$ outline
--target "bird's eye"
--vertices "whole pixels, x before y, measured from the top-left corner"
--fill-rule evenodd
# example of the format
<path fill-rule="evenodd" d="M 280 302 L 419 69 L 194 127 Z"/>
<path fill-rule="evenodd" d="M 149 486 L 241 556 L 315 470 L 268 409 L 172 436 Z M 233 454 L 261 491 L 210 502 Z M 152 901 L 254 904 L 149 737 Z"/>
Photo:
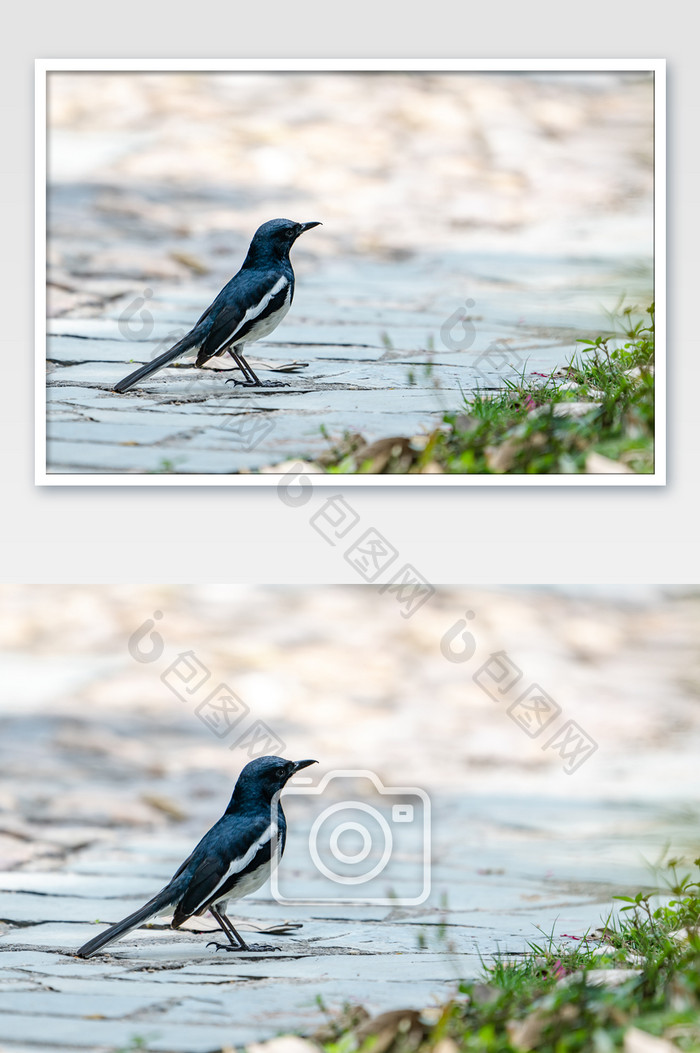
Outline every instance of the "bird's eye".
<path fill-rule="evenodd" d="M 286 776 L 286 769 L 282 768 L 278 768 L 276 771 L 276 775 L 278 778 L 282 778 Z"/>

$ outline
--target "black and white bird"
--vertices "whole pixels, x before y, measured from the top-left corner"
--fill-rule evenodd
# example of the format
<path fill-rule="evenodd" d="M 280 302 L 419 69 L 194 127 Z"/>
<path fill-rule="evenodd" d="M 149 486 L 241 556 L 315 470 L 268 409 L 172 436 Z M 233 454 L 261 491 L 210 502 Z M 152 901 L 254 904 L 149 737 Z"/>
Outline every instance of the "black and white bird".
<path fill-rule="evenodd" d="M 270 334 L 287 314 L 293 299 L 295 280 L 289 256 L 293 244 L 302 233 L 321 224 L 317 222 L 298 223 L 285 219 L 273 219 L 261 225 L 255 233 L 241 269 L 224 287 L 187 335 L 160 356 L 139 368 L 115 385 L 114 392 L 123 393 L 139 382 L 190 351 L 197 351 L 196 364 L 199 368 L 211 358 L 229 353 L 243 374 L 243 384 L 275 387 L 275 381 L 261 382 L 243 356 L 242 348 Z"/>
<path fill-rule="evenodd" d="M 228 950 L 242 951 L 264 949 L 247 946 L 226 915 L 227 901 L 240 899 L 261 887 L 281 859 L 286 841 L 286 822 L 279 795 L 289 778 L 302 769 L 317 762 L 313 760 L 291 762 L 277 756 L 265 756 L 251 761 L 242 770 L 225 813 L 202 839 L 163 889 L 140 909 L 86 943 L 75 953 L 86 959 L 154 917 L 174 910 L 171 926 L 176 929 L 187 919 L 209 910 L 229 940 L 229 945 L 216 945 Z"/>

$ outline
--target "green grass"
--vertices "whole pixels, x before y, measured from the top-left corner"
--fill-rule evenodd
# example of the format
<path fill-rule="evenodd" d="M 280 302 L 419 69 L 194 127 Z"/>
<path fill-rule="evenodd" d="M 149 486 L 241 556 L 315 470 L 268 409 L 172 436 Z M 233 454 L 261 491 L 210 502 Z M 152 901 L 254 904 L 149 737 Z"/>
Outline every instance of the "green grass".
<path fill-rule="evenodd" d="M 652 473 L 654 469 L 654 304 L 642 316 L 636 308 L 619 309 L 611 318 L 611 332 L 578 342 L 581 348 L 564 367 L 545 377 L 525 378 L 525 374 L 506 381 L 504 390 L 494 394 L 480 391 L 466 398 L 461 410 L 446 414 L 441 428 L 420 440 L 398 438 L 368 445 L 358 436 L 347 436 L 320 461 L 328 472 L 343 474 L 419 474 L 427 472 L 453 474 L 507 474 Z M 622 347 L 612 347 L 612 342 L 627 338 Z"/>
<path fill-rule="evenodd" d="M 692 872 L 684 873 L 678 860 L 669 861 L 656 892 L 640 892 L 636 896 L 616 897 L 624 906 L 594 933 L 584 933 L 574 944 L 558 945 L 552 936 L 530 943 L 528 951 L 518 956 L 502 956 L 483 966 L 483 973 L 476 982 L 461 984 L 455 999 L 438 1009 L 422 1027 L 408 1028 L 397 1013 L 390 1025 L 384 1017 L 338 1033 L 319 1044 L 329 1053 L 429 1053 L 521 1053 L 525 1050 L 537 1050 L 541 1053 L 612 1053 L 633 1048 L 635 1032 L 645 1032 L 670 1044 L 665 1049 L 700 1050 L 700 859 L 695 859 Z"/>
<path fill-rule="evenodd" d="M 440 437 L 435 457 L 447 473 L 480 472 L 490 474 L 572 474 L 600 470 L 600 462 L 590 455 L 597 454 L 612 462 L 608 467 L 640 473 L 654 472 L 654 307 L 652 303 L 644 318 L 634 321 L 632 308 L 625 309 L 618 323 L 628 341 L 620 348 L 610 349 L 610 336 L 581 341 L 581 350 L 561 369 L 538 384 L 521 376 L 517 381 L 506 381 L 506 390 L 494 396 L 479 394 L 465 404 L 465 413 L 447 415 L 448 432 Z"/>

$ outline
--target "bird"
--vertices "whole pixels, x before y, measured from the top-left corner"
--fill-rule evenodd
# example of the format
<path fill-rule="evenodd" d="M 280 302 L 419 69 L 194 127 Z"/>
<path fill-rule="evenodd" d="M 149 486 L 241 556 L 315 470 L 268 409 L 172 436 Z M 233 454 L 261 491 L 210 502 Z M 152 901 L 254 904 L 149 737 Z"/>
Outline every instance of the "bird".
<path fill-rule="evenodd" d="M 322 224 L 318 221 L 297 223 L 287 219 L 279 218 L 262 223 L 254 235 L 241 268 L 225 286 L 188 333 L 168 350 L 150 362 L 140 367 L 115 385 L 113 391 L 123 393 L 189 351 L 197 351 L 196 364 L 200 368 L 211 358 L 229 353 L 243 374 L 243 384 L 262 386 L 280 386 L 280 382 L 271 381 L 261 382 L 244 357 L 241 348 L 270 334 L 287 314 L 293 299 L 295 280 L 289 256 L 293 244 L 303 232 Z"/>
<path fill-rule="evenodd" d="M 263 756 L 250 761 L 241 771 L 224 814 L 204 836 L 164 888 L 141 908 L 84 944 L 76 953 L 78 957 L 89 958 L 155 916 L 174 910 L 171 926 L 176 930 L 191 916 L 200 916 L 208 909 L 228 939 L 228 944 L 214 943 L 216 947 L 231 951 L 267 950 L 271 948 L 248 946 L 226 915 L 228 901 L 240 899 L 262 886 L 281 859 L 286 843 L 286 821 L 279 796 L 287 781 L 298 771 L 318 762 L 314 760 L 289 761 L 277 756 Z"/>

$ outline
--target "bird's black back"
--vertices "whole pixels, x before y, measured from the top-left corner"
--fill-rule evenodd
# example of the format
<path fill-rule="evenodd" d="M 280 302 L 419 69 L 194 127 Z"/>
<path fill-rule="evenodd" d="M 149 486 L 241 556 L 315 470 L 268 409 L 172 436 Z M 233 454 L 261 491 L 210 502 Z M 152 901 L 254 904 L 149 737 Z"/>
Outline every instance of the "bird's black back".
<path fill-rule="evenodd" d="M 269 301 L 268 308 L 271 312 L 280 309 L 288 296 L 290 304 L 294 293 L 294 273 L 288 258 L 263 270 L 258 267 L 252 268 L 244 265 L 222 290 L 196 323 L 193 333 L 201 328 L 203 336 L 197 358 L 198 366 L 226 349 L 226 340 L 236 333 L 236 342 L 243 342 L 256 320 L 255 316 L 241 326 L 248 308 L 260 304 L 282 276 L 287 281 Z"/>
<path fill-rule="evenodd" d="M 211 903 L 229 894 L 235 897 L 236 889 L 250 874 L 270 861 L 274 852 L 281 858 L 286 842 L 286 820 L 279 801 L 276 810 L 277 834 L 265 840 L 265 835 L 272 824 L 273 810 L 263 813 L 253 807 L 239 809 L 232 813 L 227 812 L 205 835 L 173 877 L 171 884 L 176 887 L 178 895 L 173 920 L 173 927 L 179 927 L 189 916 L 202 914 Z M 250 848 L 262 841 L 256 852 Z"/>

